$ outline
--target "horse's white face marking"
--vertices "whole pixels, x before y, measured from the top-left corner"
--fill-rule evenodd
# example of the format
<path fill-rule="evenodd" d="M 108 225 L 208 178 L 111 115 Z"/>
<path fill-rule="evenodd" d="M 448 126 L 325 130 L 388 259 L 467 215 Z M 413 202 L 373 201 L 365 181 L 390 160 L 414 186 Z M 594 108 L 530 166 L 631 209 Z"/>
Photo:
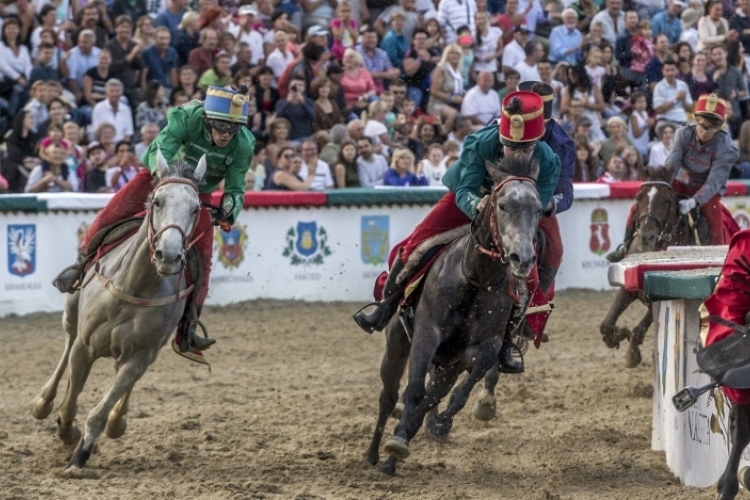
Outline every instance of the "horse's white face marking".
<path fill-rule="evenodd" d="M 652 207 L 653 201 L 658 191 L 657 187 L 653 186 L 652 186 L 649 191 L 647 195 L 648 195 L 649 203 L 649 212 L 651 211 Z"/>

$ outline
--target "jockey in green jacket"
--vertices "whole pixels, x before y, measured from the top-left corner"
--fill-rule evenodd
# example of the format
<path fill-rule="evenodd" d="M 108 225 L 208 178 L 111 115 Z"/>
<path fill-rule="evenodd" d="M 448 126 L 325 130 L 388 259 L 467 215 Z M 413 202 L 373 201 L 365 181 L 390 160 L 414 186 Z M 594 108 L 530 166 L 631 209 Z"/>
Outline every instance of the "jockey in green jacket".
<path fill-rule="evenodd" d="M 80 246 L 80 255 L 77 263 L 62 271 L 53 284 L 62 292 L 73 292 L 78 289 L 86 261 L 93 256 L 97 249 L 92 243 L 94 236 L 102 230 L 143 211 L 153 187 L 153 174 L 157 172 L 156 151 L 160 150 L 167 162 L 171 163 L 181 156 L 191 165 L 197 165 L 200 158 L 206 155 L 207 171 L 199 190 L 201 203 L 211 203 L 211 195 L 217 188 L 220 182 L 224 180 L 224 197 L 219 211 L 202 208 L 194 234 L 203 234 L 195 245 L 202 263 L 203 284 L 195 295 L 196 315 L 183 317 L 179 327 L 175 347 L 180 354 L 191 359 L 201 360 L 193 356 L 216 342 L 212 339 L 196 336 L 197 316 L 207 296 L 213 244 L 213 231 L 208 230 L 212 224 L 228 228 L 237 218 L 243 205 L 246 182 L 245 177 L 252 160 L 255 139 L 246 127 L 248 111 L 248 96 L 224 88 L 209 87 L 205 101 L 194 100 L 170 110 L 167 115 L 167 124 L 142 156 L 143 169 L 120 189 L 95 219 Z"/>

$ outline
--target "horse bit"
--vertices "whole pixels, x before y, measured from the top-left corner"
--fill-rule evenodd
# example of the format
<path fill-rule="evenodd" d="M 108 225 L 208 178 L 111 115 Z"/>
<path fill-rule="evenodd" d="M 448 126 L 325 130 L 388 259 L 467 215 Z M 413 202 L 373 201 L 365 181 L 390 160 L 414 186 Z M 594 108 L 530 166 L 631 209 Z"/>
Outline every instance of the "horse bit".
<path fill-rule="evenodd" d="M 662 241 L 667 242 L 671 241 L 680 224 L 680 220 L 679 213 L 674 225 L 669 232 L 665 234 L 666 226 L 668 220 L 669 214 L 671 214 L 673 207 L 674 197 L 670 197 L 667 213 L 667 220 L 663 221 L 651 212 L 651 206 L 649 202 L 649 208 L 647 212 L 637 217 L 637 230 L 644 218 L 651 219 L 656 223 L 660 231 L 657 239 L 657 243 Z M 640 187 L 651 185 L 654 186 L 658 185 L 667 187 L 673 193 L 673 189 L 670 183 L 663 181 L 644 181 Z"/>

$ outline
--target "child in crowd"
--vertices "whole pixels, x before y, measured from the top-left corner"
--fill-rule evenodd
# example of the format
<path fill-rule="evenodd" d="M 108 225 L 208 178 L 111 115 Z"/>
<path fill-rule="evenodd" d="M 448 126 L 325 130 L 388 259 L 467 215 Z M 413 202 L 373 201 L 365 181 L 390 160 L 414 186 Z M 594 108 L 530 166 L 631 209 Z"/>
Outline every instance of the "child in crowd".
<path fill-rule="evenodd" d="M 139 168 L 139 163 L 134 153 L 134 148 L 130 142 L 122 140 L 116 146 L 116 151 L 117 165 L 110 168 L 106 174 L 106 184 L 113 192 L 117 192 L 138 174 Z"/>
<path fill-rule="evenodd" d="M 643 164 L 642 158 L 641 156 L 635 147 L 632 146 L 625 149 L 622 154 L 623 161 L 630 177 L 628 180 L 638 180 L 638 173 L 642 170 Z"/>
<path fill-rule="evenodd" d="M 442 147 L 443 159 L 440 166 L 446 170 L 459 158 L 461 149 L 460 144 L 457 142 L 452 140 L 448 140 L 443 143 Z"/>
<path fill-rule="evenodd" d="M 648 116 L 646 95 L 640 92 L 636 92 L 632 94 L 630 99 L 632 111 L 631 115 L 628 121 L 628 138 L 642 156 L 647 158 L 650 141 L 649 130 L 654 124 L 654 119 Z"/>
<path fill-rule="evenodd" d="M 501 102 L 506 95 L 510 93 L 518 90 L 518 86 L 520 82 L 520 73 L 515 70 L 509 70 L 505 72 L 505 80 L 506 86 L 497 93 Z"/>
<path fill-rule="evenodd" d="M 576 143 L 576 157 L 573 182 L 595 182 L 602 174 L 597 156 L 593 152 L 593 148 L 585 138 L 580 138 Z"/>
<path fill-rule="evenodd" d="M 88 145 L 88 149 L 87 153 L 89 166 L 86 174 L 84 186 L 84 191 L 88 193 L 108 193 L 112 192 L 106 182 L 106 173 L 107 169 L 106 162 L 106 153 L 103 146 L 98 142 L 93 142 Z"/>
<path fill-rule="evenodd" d="M 597 85 L 600 89 L 602 88 L 603 78 L 606 72 L 604 67 L 601 64 L 602 52 L 598 47 L 594 47 L 587 53 L 586 59 L 585 68 L 591 82 L 593 84 Z"/>
<path fill-rule="evenodd" d="M 336 17 L 330 21 L 333 43 L 331 47 L 331 55 L 339 61 L 342 61 L 344 53 L 347 48 L 353 48 L 356 43 L 358 36 L 357 23 L 352 17 L 352 9 L 351 4 L 345 0 L 338 3 L 336 10 Z"/>
<path fill-rule="evenodd" d="M 652 41 L 651 32 L 651 23 L 647 20 L 641 20 L 638 24 L 638 33 L 631 38 L 631 49 L 633 56 L 630 68 L 639 78 L 639 81 L 646 82 L 646 66 L 653 58 L 655 54 L 654 46 Z"/>
<path fill-rule="evenodd" d="M 616 155 L 611 157 L 607 165 L 607 171 L 599 178 L 597 182 L 604 183 L 615 183 L 630 180 L 630 174 L 622 158 Z"/>
<path fill-rule="evenodd" d="M 474 42 L 471 30 L 466 26 L 458 27 L 457 36 L 458 34 L 457 43 L 461 47 L 463 59 L 462 68 L 463 84 L 465 89 L 471 88 L 470 76 L 475 57 L 473 48 Z"/>
<path fill-rule="evenodd" d="M 29 112 L 34 118 L 34 126 L 33 131 L 36 131 L 40 124 L 49 118 L 48 108 L 47 107 L 48 101 L 46 101 L 48 94 L 46 81 L 38 80 L 32 84 L 30 92 L 31 99 L 26 104 L 23 110 Z"/>
<path fill-rule="evenodd" d="M 391 162 L 391 166 L 385 174 L 383 182 L 384 186 L 404 187 L 421 186 L 425 186 L 429 185 L 429 180 L 423 175 L 419 176 L 414 173 L 414 155 L 408 148 L 399 148 L 393 154 Z"/>
<path fill-rule="evenodd" d="M 575 97 L 570 100 L 569 111 L 563 116 L 563 120 L 559 123 L 561 127 L 571 138 L 575 138 L 577 122 L 583 111 L 583 101 L 580 99 Z"/>
<path fill-rule="evenodd" d="M 398 133 L 397 140 L 400 138 L 408 138 L 412 133 L 416 125 L 417 119 L 415 102 L 409 98 L 405 98 L 400 109 L 400 113 L 397 116 L 397 121 L 396 130 Z"/>
<path fill-rule="evenodd" d="M 443 161 L 444 157 L 441 144 L 434 144 L 428 147 L 427 156 L 418 164 L 416 175 L 418 176 L 425 176 L 428 180 L 430 186 L 443 186 L 442 178 L 446 171 L 447 170 Z"/>

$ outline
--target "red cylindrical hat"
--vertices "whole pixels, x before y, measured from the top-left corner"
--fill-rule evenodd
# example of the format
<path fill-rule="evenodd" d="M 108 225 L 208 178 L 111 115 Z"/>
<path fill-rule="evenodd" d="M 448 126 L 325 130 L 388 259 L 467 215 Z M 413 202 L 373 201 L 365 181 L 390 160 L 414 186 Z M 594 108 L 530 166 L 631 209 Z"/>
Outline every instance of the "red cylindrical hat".
<path fill-rule="evenodd" d="M 499 125 L 499 130 L 501 141 L 504 145 L 514 147 L 527 147 L 542 137 L 545 131 L 545 125 L 543 111 L 543 99 L 535 93 L 526 91 L 516 91 L 505 96 L 502 103 L 502 115 Z"/>
<path fill-rule="evenodd" d="M 703 116 L 709 118 L 714 118 L 719 119 L 722 123 L 725 121 L 727 104 L 725 100 L 721 98 L 717 95 L 712 93 L 700 96 L 696 104 L 694 115 L 697 116 Z"/>

